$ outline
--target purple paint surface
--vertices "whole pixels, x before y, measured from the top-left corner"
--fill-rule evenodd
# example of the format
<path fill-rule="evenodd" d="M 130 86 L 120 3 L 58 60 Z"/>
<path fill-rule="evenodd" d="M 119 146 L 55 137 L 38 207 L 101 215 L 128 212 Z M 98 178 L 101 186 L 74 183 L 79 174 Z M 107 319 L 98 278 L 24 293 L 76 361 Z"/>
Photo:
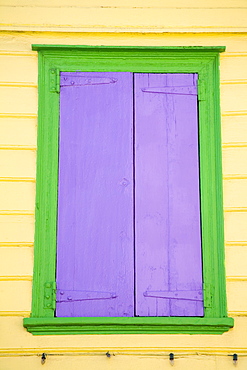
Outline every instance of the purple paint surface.
<path fill-rule="evenodd" d="M 131 93 L 133 77 L 131 73 L 61 73 L 60 128 L 58 211 L 57 258 L 57 306 L 56 315 L 61 317 L 68 316 L 133 316 L 134 311 L 133 250 L 133 159 L 133 99 Z"/>
<path fill-rule="evenodd" d="M 60 317 L 72 316 L 203 316 L 199 183 L 197 96 L 197 76 L 192 74 L 154 74 L 67 72 L 61 74 L 58 212 L 57 279 L 57 306 L 56 315 Z"/>
<path fill-rule="evenodd" d="M 191 74 L 135 74 L 135 139 L 136 143 L 135 158 L 135 197 L 136 271 L 136 314 L 140 316 L 203 316 L 200 220 L 199 180 L 198 145 L 198 129 L 197 98 L 195 91 L 198 76 Z"/>

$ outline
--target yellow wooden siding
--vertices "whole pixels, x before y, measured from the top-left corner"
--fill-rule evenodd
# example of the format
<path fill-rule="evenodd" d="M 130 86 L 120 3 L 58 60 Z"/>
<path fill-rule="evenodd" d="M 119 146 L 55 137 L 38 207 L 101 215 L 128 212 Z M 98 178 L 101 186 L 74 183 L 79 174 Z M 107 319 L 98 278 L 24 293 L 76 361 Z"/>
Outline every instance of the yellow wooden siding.
<path fill-rule="evenodd" d="M 0 281 L 0 295 L 5 298 L 0 300 L 0 312 L 5 312 L 10 311 L 8 312 L 22 311 L 27 312 L 31 310 L 30 304 L 31 300 L 31 288 L 30 290 L 31 284 L 31 280 L 27 281 L 19 279 L 20 280 L 14 280 L 8 280 Z"/>
<path fill-rule="evenodd" d="M 238 369 L 247 369 L 247 333 L 247 190 L 247 108 L 246 104 L 247 82 L 247 34 L 148 34 L 58 33 L 27 33 L 3 32 L 0 39 L 0 92 L 1 96 L 0 121 L 0 287 L 1 294 L 0 315 L 0 369 L 9 370 L 24 370 L 40 368 L 40 356 L 43 351 L 49 354 L 45 366 L 49 369 L 85 368 L 90 370 L 107 369 L 169 369 L 168 353 L 173 351 L 177 357 L 174 365 L 179 369 L 233 369 L 232 359 L 229 355 L 236 352 L 240 355 Z M 31 51 L 31 43 L 107 45 L 226 45 L 226 52 L 221 55 L 221 93 L 225 226 L 227 289 L 228 309 L 230 314 L 235 316 L 235 327 L 223 335 L 167 335 L 47 336 L 32 336 L 22 327 L 22 318 L 29 315 L 31 304 L 31 284 L 33 260 L 34 220 L 34 198 L 36 155 L 37 97 L 38 60 L 36 52 Z M 218 8 L 244 7 L 247 1 L 218 1 Z M 40 0 L 18 2 L 23 5 L 46 7 Z M 68 1 L 52 1 L 53 6 L 68 6 Z M 121 7 L 134 6 L 119 0 L 115 5 Z M 6 6 L 15 5 L 15 1 L 7 0 L 1 3 Z M 105 353 L 109 350 L 117 355 L 107 359 Z M 153 7 L 162 7 L 161 1 L 156 0 L 152 3 Z M 89 5 L 97 7 L 103 1 L 95 0 Z M 197 8 L 205 6 L 205 2 L 197 1 Z M 195 1 L 188 1 L 187 7 L 194 7 Z M 208 6 L 215 7 L 216 2 L 207 2 Z M 175 1 L 172 6 L 181 5 L 181 1 Z M 104 3 L 113 6 L 114 2 L 110 0 Z M 149 2 L 144 0 L 147 7 Z M 76 5 L 75 0 L 71 5 Z"/>
<path fill-rule="evenodd" d="M 22 148 L 25 147 L 36 147 L 36 118 L 28 118 L 8 117 L 10 118 L 0 116 L 0 126 L 1 148 L 14 146 Z"/>
<path fill-rule="evenodd" d="M 229 143 L 236 143 L 236 144 L 240 143 L 245 142 L 247 141 L 247 126 L 246 124 L 247 114 L 241 114 L 243 115 L 223 116 L 221 121 L 222 125 L 222 140 L 223 144 L 229 145 Z M 246 66 L 247 64 L 247 59 L 246 61 Z"/>
<path fill-rule="evenodd" d="M 100 370 L 104 368 L 107 368 L 119 370 L 137 370 L 135 369 L 148 370 L 152 369 L 161 370 L 172 368 L 166 356 L 135 356 L 116 356 L 105 359 L 102 355 L 94 356 L 64 356 L 50 356 L 46 362 L 45 365 L 47 369 L 61 370 L 61 368 L 73 370 L 84 369 L 89 369 Z M 190 369 L 197 370 L 220 369 L 229 370 L 233 370 L 232 357 L 225 358 L 219 355 L 218 357 L 213 355 L 193 355 L 188 358 L 183 353 L 176 358 L 175 365 L 179 370 L 186 370 Z M 4 370 L 22 369 L 29 370 L 35 369 L 41 366 L 41 356 L 30 357 L 27 356 L 3 358 L 2 363 Z M 238 370 L 246 370 L 247 362 L 245 358 L 240 358 L 238 365 Z"/>
<path fill-rule="evenodd" d="M 246 246 L 241 246 L 243 245 L 238 246 L 237 245 L 233 246 L 226 246 L 226 270 L 227 280 L 230 281 L 242 280 L 247 281 L 247 250 Z"/>
<path fill-rule="evenodd" d="M 29 245 L 33 243 L 34 237 L 34 215 L 9 215 L 3 214 L 5 215 L 0 215 L 0 231 L 1 239 L 0 246 L 17 245 Z"/>
<path fill-rule="evenodd" d="M 0 77 L 1 85 L 6 83 L 9 84 L 15 83 L 13 84 L 18 84 L 18 87 L 21 83 L 25 86 L 37 86 L 37 57 L 29 58 L 24 58 L 20 54 L 20 56 L 16 55 L 14 58 L 6 53 L 1 55 L 0 62 Z M 18 68 L 15 66 L 18 65 Z"/>
<path fill-rule="evenodd" d="M 247 207 L 247 179 L 243 179 L 240 181 L 237 179 L 232 179 L 224 182 L 224 206 L 226 210 L 233 208 L 231 207 L 236 208 Z"/>
<path fill-rule="evenodd" d="M 236 142 L 236 147 L 223 148 L 223 170 L 224 176 L 233 175 L 231 174 L 242 175 L 246 175 L 247 171 L 247 162 L 246 162 L 242 159 L 247 157 L 247 146 L 245 147 L 241 146 L 237 147 L 237 143 Z"/>
<path fill-rule="evenodd" d="M 33 248 L 28 247 L 12 246 L 2 246 L 0 249 L 0 280 L 3 280 L 9 277 L 13 280 L 16 279 L 21 279 L 25 278 L 27 280 L 32 280 L 33 264 Z"/>
<path fill-rule="evenodd" d="M 115 4 L 113 3 L 104 5 L 104 1 L 91 4 L 85 1 L 72 5 L 68 2 L 63 5 L 56 4 L 46 1 L 41 4 L 12 3 L 12 5 L 1 5 L 1 24 L 0 29 L 4 30 L 33 31 L 54 31 L 77 32 L 88 32 L 92 31 L 105 32 L 119 31 L 130 32 L 194 32 L 246 32 L 247 28 L 246 24 L 247 8 L 243 1 L 240 5 L 233 5 L 232 1 L 230 7 L 225 6 L 222 0 L 220 6 L 217 6 L 217 1 L 211 8 L 206 1 L 196 2 L 198 1 L 191 2 L 189 8 L 181 2 L 177 7 L 167 1 L 154 4 L 148 1 L 144 4 L 132 2 L 125 3 L 123 2 Z"/>
<path fill-rule="evenodd" d="M 40 6 L 48 8 L 57 7 L 88 7 L 86 8 L 95 7 L 147 7 L 151 8 L 155 7 L 170 8 L 218 8 L 222 9 L 227 8 L 237 8 L 246 7 L 246 0 L 217 0 L 217 2 L 214 0 L 174 0 L 171 2 L 167 0 L 100 0 L 90 0 L 90 4 L 87 0 L 54 0 L 50 1 L 46 0 L 1 0 L 1 6 L 27 6 L 38 7 Z"/>
<path fill-rule="evenodd" d="M 0 181 L 0 202 L 2 210 L 1 209 L 0 213 L 5 211 L 14 214 L 18 212 L 23 213 L 21 212 L 33 214 L 34 210 L 35 188 L 35 183 L 29 182 L 8 182 Z"/>

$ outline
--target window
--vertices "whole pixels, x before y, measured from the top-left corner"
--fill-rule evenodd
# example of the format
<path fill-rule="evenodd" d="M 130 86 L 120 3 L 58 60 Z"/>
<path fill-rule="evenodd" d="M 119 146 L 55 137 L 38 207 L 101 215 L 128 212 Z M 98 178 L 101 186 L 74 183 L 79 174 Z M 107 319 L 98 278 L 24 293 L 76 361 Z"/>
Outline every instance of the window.
<path fill-rule="evenodd" d="M 33 50 L 39 50 L 39 115 L 35 255 L 32 316 L 24 320 L 24 325 L 32 334 L 117 333 L 221 333 L 233 326 L 233 319 L 227 317 L 225 288 L 219 105 L 218 54 L 224 47 L 139 48 L 135 47 L 95 47 L 34 45 Z"/>

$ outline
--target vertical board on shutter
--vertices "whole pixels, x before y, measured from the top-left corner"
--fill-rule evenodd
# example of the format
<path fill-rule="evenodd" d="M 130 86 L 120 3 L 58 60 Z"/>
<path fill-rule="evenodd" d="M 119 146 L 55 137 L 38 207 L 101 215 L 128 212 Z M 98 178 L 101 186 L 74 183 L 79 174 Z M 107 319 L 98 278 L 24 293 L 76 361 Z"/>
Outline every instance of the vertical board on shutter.
<path fill-rule="evenodd" d="M 136 316 L 203 316 L 200 220 L 199 172 L 198 147 L 197 86 L 197 74 L 135 74 L 135 122 L 135 228 L 136 302 Z"/>
<path fill-rule="evenodd" d="M 132 91 L 133 77 L 132 73 L 101 73 L 63 72 L 61 76 L 59 174 L 57 250 L 57 296 L 56 317 L 99 316 L 134 316 L 133 238 L 133 96 Z"/>

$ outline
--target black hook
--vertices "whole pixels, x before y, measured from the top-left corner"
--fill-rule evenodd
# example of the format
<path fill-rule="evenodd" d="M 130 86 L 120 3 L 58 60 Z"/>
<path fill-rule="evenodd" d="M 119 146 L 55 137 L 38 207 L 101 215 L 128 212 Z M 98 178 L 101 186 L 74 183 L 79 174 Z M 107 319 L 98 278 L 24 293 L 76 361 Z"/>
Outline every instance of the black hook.
<path fill-rule="evenodd" d="M 235 352 L 233 355 L 233 361 L 236 366 L 238 359 L 238 356 Z"/>
<path fill-rule="evenodd" d="M 41 360 L 41 364 L 43 365 L 45 363 L 47 356 L 45 353 L 42 353 Z"/>
<path fill-rule="evenodd" d="M 174 363 L 174 353 L 170 353 L 169 356 L 170 364 L 173 365 Z"/>
<path fill-rule="evenodd" d="M 111 356 L 111 355 L 108 350 L 106 353 L 106 355 L 109 359 Z"/>

